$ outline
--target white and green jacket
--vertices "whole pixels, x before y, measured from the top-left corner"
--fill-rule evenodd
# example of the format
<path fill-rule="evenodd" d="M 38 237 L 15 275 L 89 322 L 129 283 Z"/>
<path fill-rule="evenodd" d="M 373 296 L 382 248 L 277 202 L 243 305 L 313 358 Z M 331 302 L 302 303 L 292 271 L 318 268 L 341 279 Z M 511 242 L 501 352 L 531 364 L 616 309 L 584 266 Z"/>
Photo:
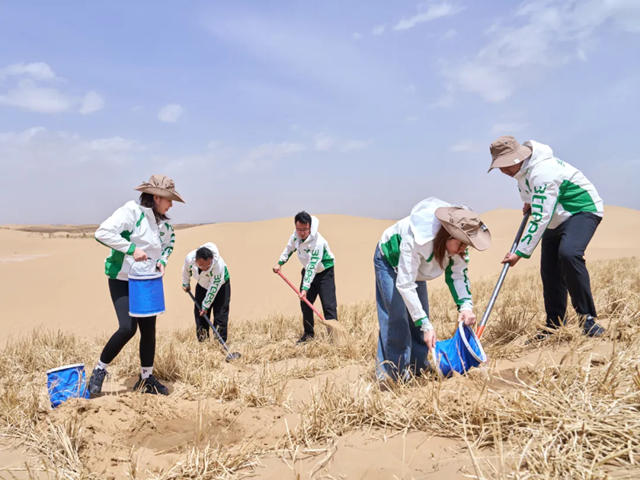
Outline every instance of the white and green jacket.
<path fill-rule="evenodd" d="M 555 229 L 574 214 L 581 212 L 588 212 L 603 217 L 603 202 L 592 183 L 576 168 L 554 156 L 552 150 L 549 146 L 530 140 L 523 144 L 531 148 L 533 152 L 530 158 L 524 162 L 520 170 L 515 176 L 518 182 L 518 187 L 522 200 L 531 205 L 531 214 L 527 227 L 515 253 L 520 257 L 529 258 L 537 245 L 546 229 Z"/>
<path fill-rule="evenodd" d="M 117 210 L 99 226 L 95 233 L 95 240 L 112 249 L 111 254 L 105 261 L 105 273 L 110 279 L 128 280 L 129 271 L 135 262 L 132 255 L 136 248 L 142 249 L 147 255 L 154 268 L 157 262 L 166 266 L 169 257 L 173 251 L 175 236 L 173 226 L 165 221 L 157 223 L 152 209 L 144 207 L 133 201 L 129 201 Z"/>
<path fill-rule="evenodd" d="M 202 245 L 198 248 L 204 247 L 210 250 L 213 254 L 212 264 L 208 270 L 200 271 L 196 263 L 196 253 L 197 249 L 190 252 L 186 255 L 182 271 L 182 285 L 186 287 L 190 286 L 190 280 L 192 276 L 200 286 L 207 290 L 201 307 L 206 310 L 211 307 L 221 286 L 228 282 L 230 278 L 227 266 L 223 259 L 220 255 L 217 247 L 213 242 L 209 242 Z"/>
<path fill-rule="evenodd" d="M 302 290 L 309 290 L 311 284 L 316 274 L 334 266 L 335 259 L 325 238 L 318 232 L 319 220 L 313 215 L 310 229 L 310 233 L 306 240 L 302 241 L 297 235 L 295 229 L 280 257 L 278 263 L 280 265 L 284 265 L 295 251 L 297 251 L 298 257 L 305 270 L 304 277 L 302 283 Z"/>
<path fill-rule="evenodd" d="M 403 218 L 385 230 L 379 243 L 380 251 L 384 258 L 397 272 L 396 287 L 403 299 L 414 323 L 424 331 L 432 330 L 433 327 L 418 297 L 416 281 L 425 281 L 435 279 L 444 273 L 447 286 L 459 311 L 472 310 L 473 305 L 467 266 L 469 260 L 468 249 L 465 253 L 464 258 L 459 255 L 450 256 L 446 251 L 444 259 L 445 270 L 434 260 L 433 239 L 441 226 L 435 215 L 435 208 L 452 205 L 432 197 L 424 200 L 414 207 L 410 216 Z"/>

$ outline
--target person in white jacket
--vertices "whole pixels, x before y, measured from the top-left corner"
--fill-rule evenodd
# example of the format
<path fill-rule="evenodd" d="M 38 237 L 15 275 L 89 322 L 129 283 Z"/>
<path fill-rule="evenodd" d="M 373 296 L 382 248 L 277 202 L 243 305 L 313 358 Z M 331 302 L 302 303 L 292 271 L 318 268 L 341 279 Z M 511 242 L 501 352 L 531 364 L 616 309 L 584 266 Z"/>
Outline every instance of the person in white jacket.
<path fill-rule="evenodd" d="M 531 215 L 515 254 L 507 253 L 502 262 L 513 266 L 522 258 L 529 258 L 539 242 L 541 242 L 541 273 L 546 314 L 546 328 L 536 335 L 536 339 L 542 340 L 565 322 L 568 293 L 578 314 L 584 335 L 595 337 L 601 336 L 605 331 L 596 321 L 597 316 L 590 285 L 590 279 L 584 257 L 585 251 L 603 216 L 603 202 L 593 184 L 576 168 L 555 156 L 550 146 L 531 140 L 520 144 L 513 136 L 501 136 L 490 145 L 492 160 L 489 171 L 497 167 L 503 173 L 517 180 L 521 198 L 524 203 L 523 213 L 530 211 Z"/>
<path fill-rule="evenodd" d="M 337 303 L 335 289 L 334 265 L 335 259 L 325 238 L 318 232 L 319 220 L 305 211 L 300 211 L 294 218 L 295 229 L 273 270 L 276 273 L 280 271 L 281 266 L 285 264 L 295 251 L 303 267 L 300 287 L 301 297 L 305 297 L 312 304 L 319 295 L 322 305 L 325 320 L 337 320 Z M 314 338 L 314 315 L 312 310 L 302 299 L 300 303 L 303 316 L 303 323 L 304 331 L 297 343 L 304 343 Z"/>
<path fill-rule="evenodd" d="M 490 247 L 491 239 L 489 230 L 476 213 L 464 207 L 452 205 L 436 198 L 430 197 L 415 205 L 410 214 L 385 230 L 375 250 L 374 265 L 376 284 L 376 298 L 379 326 L 376 373 L 380 381 L 403 379 L 429 368 L 428 351 L 434 348 L 437 338 L 429 313 L 426 282 L 445 274 L 445 280 L 459 313 L 458 320 L 468 325 L 474 324 L 476 319 L 474 312 L 467 267 L 469 245 L 481 251 Z"/>
<path fill-rule="evenodd" d="M 190 285 L 192 276 L 196 281 L 195 299 L 200 308 L 194 306 L 194 313 L 196 325 L 196 334 L 198 341 L 202 342 L 209 338 L 209 325 L 204 317 L 210 318 L 213 310 L 214 326 L 222 338 L 226 342 L 227 338 L 229 311 L 231 291 L 229 271 L 224 260 L 219 253 L 217 246 L 211 242 L 207 242 L 186 255 L 182 271 L 182 287 L 186 292 L 190 291 Z"/>
<path fill-rule="evenodd" d="M 139 202 L 130 201 L 118 209 L 100 225 L 95 234 L 96 240 L 111 249 L 111 253 L 105 262 L 105 272 L 108 278 L 108 286 L 118 321 L 119 327 L 106 344 L 92 373 L 89 383 L 90 394 L 96 395 L 101 392 L 104 379 L 107 374 L 107 367 L 140 328 L 140 350 L 141 372 L 133 390 L 154 394 L 168 394 L 168 389 L 152 375 L 155 352 L 155 333 L 156 317 L 129 317 L 129 303 L 128 276 L 131 271 L 138 273 L 164 272 L 169 257 L 173 251 L 175 239 L 174 230 L 166 214 L 171 207 L 174 200 L 185 203 L 176 191 L 173 180 L 163 175 L 152 175 L 149 180 L 135 188 L 141 192 Z"/>

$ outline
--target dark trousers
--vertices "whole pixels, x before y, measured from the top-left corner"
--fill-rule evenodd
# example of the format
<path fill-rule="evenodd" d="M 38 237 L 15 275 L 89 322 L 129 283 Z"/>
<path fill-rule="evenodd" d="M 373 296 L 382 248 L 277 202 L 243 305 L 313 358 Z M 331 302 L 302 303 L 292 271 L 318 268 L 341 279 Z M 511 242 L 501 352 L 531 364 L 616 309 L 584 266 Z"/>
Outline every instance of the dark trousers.
<path fill-rule="evenodd" d="M 210 319 L 212 310 L 214 319 L 213 323 L 216 329 L 226 343 L 227 339 L 227 332 L 231 292 L 230 281 L 228 281 L 219 288 L 213 303 L 205 313 L 206 318 Z M 209 335 L 209 325 L 206 320 L 199 315 L 199 310 L 194 304 L 194 313 L 197 327 L 197 331 L 205 331 L 207 338 Z M 205 297 L 207 290 L 198 284 L 196 284 L 195 297 L 198 304 L 201 305 Z"/>
<path fill-rule="evenodd" d="M 108 284 L 111 297 L 117 317 L 119 326 L 118 330 L 113 334 L 105 346 L 100 357 L 101 361 L 108 364 L 118 355 L 121 350 L 135 334 L 138 326 L 140 330 L 140 342 L 139 346 L 141 365 L 143 367 L 152 367 L 154 362 L 155 350 L 155 335 L 156 317 L 129 317 L 129 297 L 128 282 L 123 280 L 109 279 Z"/>
<path fill-rule="evenodd" d="M 316 274 L 307 293 L 306 298 L 312 305 L 319 294 L 324 316 L 326 320 L 330 319 L 337 320 L 337 303 L 335 289 L 334 267 L 331 267 L 321 272 Z M 303 318 L 304 333 L 314 335 L 314 315 L 313 310 L 302 300 L 300 301 Z M 302 269 L 302 277 L 300 287 L 302 290 L 302 281 L 305 275 L 305 269 Z"/>
<path fill-rule="evenodd" d="M 542 237 L 541 270 L 545 308 L 547 316 L 547 326 L 556 327 L 563 323 L 567 306 L 567 292 L 571 298 L 572 304 L 578 314 L 596 316 L 596 311 L 591 291 L 590 280 L 584 257 L 584 252 L 602 218 L 589 212 L 581 212 L 572 216 L 554 230 L 547 229 Z"/>

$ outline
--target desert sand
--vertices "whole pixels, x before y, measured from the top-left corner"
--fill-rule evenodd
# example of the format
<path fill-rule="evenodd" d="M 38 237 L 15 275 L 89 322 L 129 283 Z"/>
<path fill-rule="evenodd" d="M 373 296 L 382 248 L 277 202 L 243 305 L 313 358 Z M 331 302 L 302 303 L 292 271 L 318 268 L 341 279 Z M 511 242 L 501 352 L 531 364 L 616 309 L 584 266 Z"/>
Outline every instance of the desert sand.
<path fill-rule="evenodd" d="M 0 292 L 1 317 L 0 324 L 5 340 L 39 328 L 59 329 L 65 332 L 83 336 L 93 336 L 114 331 L 117 325 L 110 300 L 102 264 L 109 250 L 96 242 L 88 232 L 87 237 L 72 235 L 68 238 L 64 232 L 50 235 L 52 226 L 31 227 L 31 232 L 19 231 L 17 226 L 0 229 L 0 277 L 3 283 Z M 181 271 L 185 254 L 208 241 L 216 243 L 229 268 L 232 288 L 230 328 L 237 322 L 259 322 L 274 314 L 294 314 L 299 311 L 298 301 L 292 291 L 271 271 L 293 230 L 292 218 L 283 218 L 258 222 L 213 224 L 177 230 L 175 248 L 166 271 L 164 283 L 167 312 L 158 318 L 158 329 L 163 330 L 190 327 L 193 323 L 190 299 L 181 289 Z M 394 220 L 380 220 L 339 215 L 319 215 L 321 232 L 329 242 L 336 257 L 336 281 L 338 301 L 341 305 L 371 301 L 375 297 L 372 258 L 375 246 L 382 232 Z M 640 232 L 640 212 L 622 207 L 607 206 L 604 219 L 586 253 L 587 261 L 634 256 L 634 233 Z M 470 274 L 471 281 L 497 277 L 501 268 L 499 262 L 510 247 L 521 218 L 520 212 L 512 210 L 493 210 L 481 216 L 492 232 L 493 246 L 485 252 L 471 251 Z M 282 270 L 294 283 L 299 284 L 301 265 L 294 254 Z M 519 262 L 514 271 L 538 268 L 539 254 L 537 249 L 532 259 Z M 442 288 L 444 281 L 438 279 L 430 283 L 430 289 Z"/>
<path fill-rule="evenodd" d="M 107 249 L 79 230 L 52 234 L 58 227 L 0 228 L 1 318 L 3 352 L 0 358 L 0 478 L 114 478 L 164 479 L 257 478 L 271 479 L 332 478 L 377 479 L 504 478 L 508 472 L 527 478 L 564 477 L 577 471 L 583 478 L 637 478 L 640 422 L 637 406 L 640 384 L 637 318 L 640 262 L 633 257 L 634 236 L 640 229 L 640 211 L 610 206 L 585 256 L 594 269 L 594 293 L 608 334 L 595 341 L 581 335 L 574 319 L 553 340 L 539 345 L 525 343 L 544 316 L 538 276 L 538 254 L 511 270 L 483 341 L 491 360 L 486 366 L 445 381 L 426 377 L 384 392 L 373 379 L 376 326 L 371 258 L 379 235 L 393 221 L 320 214 L 320 229 L 335 253 L 338 297 L 348 338 L 334 344 L 321 328 L 317 340 L 301 347 L 294 344 L 301 328 L 296 297 L 271 270 L 292 231 L 292 219 L 196 226 L 177 231 L 176 247 L 165 276 L 167 313 L 160 317 L 155 372 L 171 389 L 168 398 L 131 393 L 138 371 L 137 340 L 131 341 L 112 365 L 101 397 L 89 400 L 72 400 L 55 409 L 49 407 L 44 370 L 67 363 L 83 362 L 90 369 L 116 323 L 102 269 Z M 192 331 L 193 319 L 189 299 L 180 289 L 180 273 L 185 253 L 207 241 L 216 242 L 230 269 L 232 286 L 230 346 L 242 352 L 242 359 L 227 364 L 214 341 L 198 345 Z M 488 252 L 472 252 L 471 278 L 480 315 L 501 268 L 499 261 L 511 244 L 522 214 L 513 210 L 495 210 L 482 215 L 491 230 L 494 244 Z M 440 338 L 447 338 L 455 326 L 455 308 L 442 281 L 430 283 L 431 313 Z M 283 271 L 297 283 L 300 264 L 294 255 Z"/>

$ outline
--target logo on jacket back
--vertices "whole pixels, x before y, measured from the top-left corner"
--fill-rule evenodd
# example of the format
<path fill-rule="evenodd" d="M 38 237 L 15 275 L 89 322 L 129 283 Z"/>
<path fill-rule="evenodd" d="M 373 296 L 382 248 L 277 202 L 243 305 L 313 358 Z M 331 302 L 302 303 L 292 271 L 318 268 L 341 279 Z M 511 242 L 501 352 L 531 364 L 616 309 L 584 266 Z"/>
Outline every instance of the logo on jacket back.
<path fill-rule="evenodd" d="M 210 288 L 206 298 L 206 303 L 209 304 L 213 301 L 216 294 L 218 290 L 222 280 L 222 275 L 216 275 L 214 278 L 212 286 Z"/>
<path fill-rule="evenodd" d="M 547 185 L 539 187 L 534 187 L 531 202 L 531 217 L 527 231 L 527 235 L 523 236 L 520 243 L 530 244 L 534 234 L 536 233 L 539 227 L 539 223 L 542 219 L 544 208 L 544 203 L 548 196 L 542 195 L 546 192 Z"/>

